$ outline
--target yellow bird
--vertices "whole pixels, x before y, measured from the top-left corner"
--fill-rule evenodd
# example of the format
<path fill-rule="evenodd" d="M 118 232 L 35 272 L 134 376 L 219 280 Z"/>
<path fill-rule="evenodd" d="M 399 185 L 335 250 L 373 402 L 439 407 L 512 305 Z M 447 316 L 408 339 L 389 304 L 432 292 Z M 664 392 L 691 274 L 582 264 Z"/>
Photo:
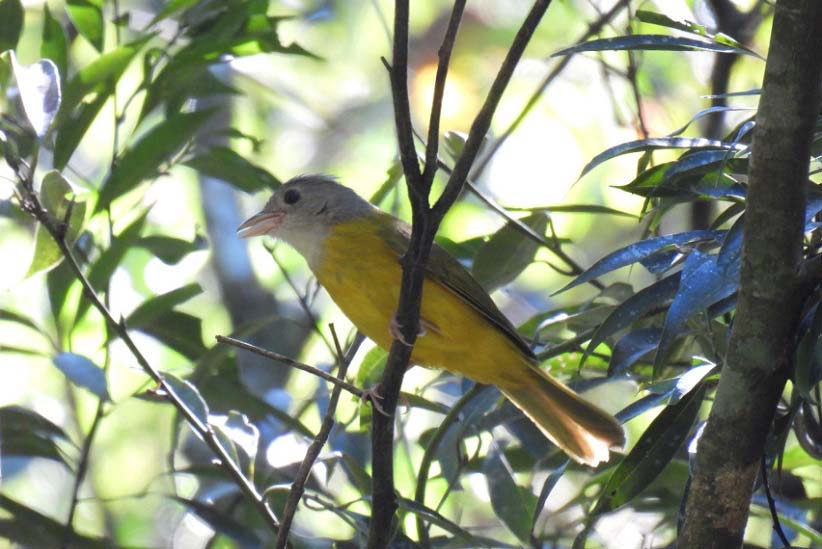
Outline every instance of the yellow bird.
<path fill-rule="evenodd" d="M 530 348 L 480 285 L 458 261 L 435 244 L 430 256 L 424 287 L 420 321 L 422 332 L 413 349 L 412 362 L 428 367 L 439 367 L 481 383 L 495 385 L 515 405 L 526 414 L 547 437 L 576 461 L 592 466 L 609 460 L 609 449 L 624 446 L 623 429 L 612 416 L 591 404 L 538 368 L 537 361 Z M 321 174 L 296 177 L 277 189 L 261 212 L 244 222 L 237 230 L 241 237 L 268 235 L 288 243 L 303 256 L 320 283 L 357 328 L 383 348 L 388 350 L 398 332 L 393 319 L 398 303 L 401 280 L 401 266 L 398 260 L 407 248 L 411 229 L 406 223 L 378 209 L 350 189 Z"/>

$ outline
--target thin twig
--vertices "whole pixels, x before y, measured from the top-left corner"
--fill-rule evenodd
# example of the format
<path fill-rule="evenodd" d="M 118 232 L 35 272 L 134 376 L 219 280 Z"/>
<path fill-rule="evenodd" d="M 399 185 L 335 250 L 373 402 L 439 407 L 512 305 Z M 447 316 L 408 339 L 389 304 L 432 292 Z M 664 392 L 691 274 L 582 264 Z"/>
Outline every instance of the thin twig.
<path fill-rule="evenodd" d="M 422 179 L 424 184 L 429 190 L 437 170 L 437 159 L 439 147 L 439 133 L 443 99 L 450 58 L 465 6 L 467 0 L 455 0 L 443 42 L 438 52 L 439 61 L 435 81 L 427 140 L 425 164 Z"/>
<path fill-rule="evenodd" d="M 791 544 L 783 530 L 778 515 L 775 502 L 770 489 L 767 471 L 768 469 L 765 455 L 763 452 L 761 460 L 761 465 L 763 485 L 764 490 L 767 500 L 772 519 L 774 529 L 777 535 L 780 539 L 784 547 L 791 547 Z"/>
<path fill-rule="evenodd" d="M 321 378 L 341 388 L 358 397 L 362 397 L 363 391 L 352 384 L 312 366 L 296 361 L 284 355 L 271 351 L 232 337 L 217 335 L 216 340 L 220 343 L 237 347 L 306 372 Z"/>
<path fill-rule="evenodd" d="M 276 517 L 263 499 L 252 482 L 246 477 L 219 441 L 209 425 L 200 420 L 177 393 L 172 386 L 167 383 L 161 373 L 151 365 L 133 341 L 124 323 L 118 322 L 96 293 L 77 262 L 70 247 L 50 218 L 48 212 L 42 207 L 37 196 L 30 188 L 23 185 L 26 194 L 23 208 L 34 216 L 49 233 L 58 245 L 67 263 L 82 287 L 83 293 L 125 344 L 142 369 L 155 381 L 169 402 L 177 408 L 192 429 L 206 444 L 217 458 L 217 463 L 230 477 L 259 512 L 272 531 L 278 532 L 278 522 Z"/>
<path fill-rule="evenodd" d="M 564 56 L 558 63 L 546 76 L 528 100 L 516 118 L 492 145 L 473 171 L 473 178 L 477 179 L 483 173 L 489 162 L 507 140 L 521 124 L 539 101 L 547 88 L 559 75 L 571 61 L 572 56 Z M 610 22 L 622 9 L 629 5 L 630 0 L 619 0 L 611 9 L 589 25 L 587 30 L 576 40 L 575 44 L 581 44 L 600 32 L 604 26 Z"/>
<path fill-rule="evenodd" d="M 327 409 L 319 431 L 307 450 L 292 483 L 286 504 L 283 510 L 280 529 L 276 543 L 277 549 L 282 549 L 286 547 L 291 526 L 299 503 L 304 493 L 306 481 L 317 458 L 326 442 L 335 422 L 334 416 L 342 389 L 341 384 L 336 384 L 332 390 Z M 337 359 L 339 366 L 337 377 L 338 381 L 344 381 L 350 363 L 365 338 L 359 333 L 345 354 L 342 350 L 334 327 L 331 323 L 330 328 L 336 349 Z"/>

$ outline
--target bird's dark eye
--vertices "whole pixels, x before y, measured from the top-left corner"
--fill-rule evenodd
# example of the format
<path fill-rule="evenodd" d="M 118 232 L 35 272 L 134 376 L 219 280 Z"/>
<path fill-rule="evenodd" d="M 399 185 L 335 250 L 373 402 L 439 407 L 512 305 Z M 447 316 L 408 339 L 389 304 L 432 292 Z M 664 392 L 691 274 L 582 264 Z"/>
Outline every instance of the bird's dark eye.
<path fill-rule="evenodd" d="M 292 205 L 299 201 L 300 197 L 300 192 L 296 189 L 289 189 L 284 193 L 283 198 L 284 202 L 289 205 Z"/>

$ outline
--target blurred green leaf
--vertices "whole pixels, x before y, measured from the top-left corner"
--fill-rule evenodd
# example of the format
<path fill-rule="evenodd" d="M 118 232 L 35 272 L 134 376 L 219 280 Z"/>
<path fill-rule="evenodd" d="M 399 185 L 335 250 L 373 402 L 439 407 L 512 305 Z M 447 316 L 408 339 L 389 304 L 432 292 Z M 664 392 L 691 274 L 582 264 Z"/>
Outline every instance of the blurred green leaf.
<path fill-rule="evenodd" d="M 544 483 L 537 501 L 531 522 L 531 530 L 530 534 L 533 534 L 537 521 L 548 498 L 558 482 L 564 475 L 566 469 L 571 459 L 566 459 L 548 475 Z"/>
<path fill-rule="evenodd" d="M 144 237 L 138 240 L 135 245 L 146 249 L 157 257 L 166 264 L 173 265 L 178 263 L 187 255 L 195 251 L 203 250 L 207 248 L 207 241 L 199 234 L 191 241 L 160 235 L 152 235 Z"/>
<path fill-rule="evenodd" d="M 420 517 L 429 523 L 443 529 L 457 538 L 451 542 L 468 542 L 470 547 L 482 547 L 510 548 L 517 547 L 495 539 L 480 536 L 476 536 L 467 530 L 462 528 L 436 511 L 426 507 L 412 500 L 400 497 L 398 500 L 399 508 L 404 511 L 411 513 Z"/>
<path fill-rule="evenodd" d="M 195 386 L 191 383 L 172 374 L 166 372 L 162 374 L 165 383 L 203 425 L 208 425 L 208 420 L 209 410 L 206 403 Z"/>
<path fill-rule="evenodd" d="M 636 35 L 597 39 L 563 49 L 550 56 L 555 57 L 595 51 L 709 51 L 719 53 L 730 53 L 747 55 L 762 59 L 759 55 L 745 48 L 739 48 L 712 40 L 677 37 L 665 35 Z"/>
<path fill-rule="evenodd" d="M 55 169 L 64 169 L 88 129 L 113 91 L 113 84 L 89 102 L 83 101 L 69 114 L 61 121 L 60 128 L 56 136 L 53 154 L 53 161 Z"/>
<path fill-rule="evenodd" d="M 511 282 L 529 265 L 533 262 L 539 244 L 524 234 L 512 223 L 508 223 L 498 231 L 481 247 L 474 260 L 472 268 L 472 273 L 479 283 L 489 292 Z M 549 218 L 543 213 L 535 213 L 519 220 L 542 236 L 547 228 Z"/>
<path fill-rule="evenodd" d="M 86 203 L 66 198 L 72 191 L 72 187 L 59 171 L 52 170 L 43 177 L 40 193 L 41 203 L 48 213 L 52 224 L 59 229 L 63 227 L 65 243 L 70 247 L 74 244 L 80 232 L 85 217 Z M 32 259 L 26 277 L 30 276 L 43 271 L 49 271 L 58 265 L 64 258 L 63 254 L 58 244 L 47 229 L 38 223 L 35 236 L 35 243 Z M 67 221 L 67 225 L 62 225 Z"/>
<path fill-rule="evenodd" d="M 18 323 L 31 329 L 39 333 L 42 333 L 42 329 L 30 318 L 20 313 L 4 308 L 0 308 L 0 321 L 6 321 Z"/>
<path fill-rule="evenodd" d="M 511 211 L 545 212 L 550 213 L 579 213 L 600 214 L 613 215 L 623 217 L 636 218 L 636 215 L 618 210 L 605 206 L 593 204 L 560 204 L 549 206 L 539 206 L 520 208 L 505 207 L 506 210 Z"/>
<path fill-rule="evenodd" d="M 67 66 L 68 52 L 67 40 L 64 29 L 59 21 L 52 15 L 47 2 L 43 4 L 43 25 L 41 39 L 40 56 L 44 58 L 49 59 L 56 65 L 60 76 L 65 80 Z"/>
<path fill-rule="evenodd" d="M 16 48 L 22 31 L 24 19 L 24 10 L 20 0 L 0 0 L 0 51 L 11 50 Z"/>
<path fill-rule="evenodd" d="M 375 346 L 367 352 L 359 366 L 355 378 L 355 386 L 367 389 L 375 387 L 381 380 L 388 356 L 387 352 L 381 348 Z M 372 402 L 353 396 L 354 400 L 359 400 L 359 427 L 360 431 L 364 431 L 370 428 L 371 420 L 374 406 Z"/>
<path fill-rule="evenodd" d="M 129 328 L 138 330 L 154 337 L 189 359 L 195 360 L 204 354 L 207 350 L 202 341 L 202 318 L 190 314 L 174 310 L 170 310 L 151 318 L 151 320 L 132 324 Z"/>
<path fill-rule="evenodd" d="M 510 465 L 495 445 L 492 445 L 483 462 L 483 473 L 487 483 L 492 506 L 496 514 L 516 537 L 524 543 L 528 543 L 530 539 L 531 523 L 536 507 L 537 499 L 529 490 L 516 485 Z"/>
<path fill-rule="evenodd" d="M 152 320 L 197 295 L 202 294 L 202 287 L 197 283 L 192 283 L 160 295 L 154 296 L 146 300 L 141 304 L 127 317 L 126 322 L 127 326 L 144 326 L 150 324 Z"/>
<path fill-rule="evenodd" d="M 144 37 L 135 41 L 118 47 L 101 55 L 77 72 L 68 82 L 64 90 L 63 99 L 63 106 L 60 112 L 73 110 L 81 99 L 90 93 L 95 92 L 99 93 L 104 90 L 113 91 L 111 86 L 118 81 L 125 70 L 137 54 L 151 37 Z"/>
<path fill-rule="evenodd" d="M 75 26 L 81 35 L 85 37 L 98 52 L 102 52 L 103 48 L 104 26 L 102 10 L 102 0 L 66 0 L 66 9 Z"/>
<path fill-rule="evenodd" d="M 241 547 L 261 547 L 261 541 L 253 531 L 246 525 L 238 521 L 215 505 L 178 496 L 168 496 L 173 500 L 179 503 L 216 531 L 232 539 Z"/>
<path fill-rule="evenodd" d="M 145 223 L 149 209 L 145 209 L 124 229 L 117 235 L 109 247 L 105 249 L 89 270 L 87 276 L 89 282 L 94 289 L 98 291 L 106 289 L 109 281 L 114 272 L 139 236 Z M 75 317 L 75 323 L 79 321 L 91 305 L 91 301 L 84 296 L 80 301 Z"/>
<path fill-rule="evenodd" d="M 0 507 L 12 517 L 0 519 L 0 536 L 24 547 L 59 547 L 68 539 L 69 531 L 63 524 L 0 493 Z M 91 549 L 102 549 L 110 547 L 110 543 L 99 538 L 90 537 L 74 531 L 70 538 L 75 546 Z"/>
<path fill-rule="evenodd" d="M 707 387 L 704 383 L 700 383 L 675 404 L 667 407 L 659 414 L 645 431 L 626 457 L 619 464 L 603 487 L 601 496 L 591 513 L 596 515 L 614 510 L 629 502 L 650 484 L 668 464 L 687 437 L 698 414 Z"/>
<path fill-rule="evenodd" d="M 38 139 L 42 139 L 50 127 L 60 107 L 61 97 L 60 76 L 56 65 L 50 59 L 44 59 L 30 65 L 19 65 L 13 52 L 11 52 L 11 61 L 24 112 L 29 123 Z"/>
<path fill-rule="evenodd" d="M 158 175 L 163 169 L 163 164 L 169 162 L 176 153 L 193 138 L 197 131 L 213 114 L 214 110 L 204 110 L 187 113 L 177 114 L 165 120 L 150 130 L 140 139 L 125 151 L 100 188 L 98 202 L 95 208 L 96 213 L 108 207 L 114 199 L 132 190 L 145 179 Z"/>
<path fill-rule="evenodd" d="M 14 457 L 51 459 L 71 468 L 69 462 L 57 443 L 71 444 L 71 440 L 60 427 L 36 412 L 19 406 L 7 406 L 0 408 L 0 438 L 3 442 L 0 455 L 4 459 Z"/>
<path fill-rule="evenodd" d="M 53 358 L 53 362 L 57 368 L 61 370 L 72 383 L 80 387 L 88 390 L 102 400 L 109 401 L 110 399 L 105 371 L 99 367 L 86 357 L 77 354 L 64 352 L 57 355 Z"/>
<path fill-rule="evenodd" d="M 209 176 L 222 180 L 245 192 L 252 193 L 264 190 L 272 191 L 281 185 L 281 182 L 267 171 L 250 162 L 228 147 L 216 146 L 181 163 Z"/>

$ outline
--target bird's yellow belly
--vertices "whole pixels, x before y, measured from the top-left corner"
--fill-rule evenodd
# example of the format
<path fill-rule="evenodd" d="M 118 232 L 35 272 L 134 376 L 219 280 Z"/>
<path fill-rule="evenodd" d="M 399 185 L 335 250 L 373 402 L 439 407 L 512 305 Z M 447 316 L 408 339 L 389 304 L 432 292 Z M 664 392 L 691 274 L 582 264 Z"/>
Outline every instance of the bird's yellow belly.
<path fill-rule="evenodd" d="M 320 282 L 347 317 L 368 337 L 385 349 L 389 348 L 393 340 L 389 328 L 397 307 L 401 282 L 401 267 L 394 251 L 384 244 L 377 233 L 346 225 L 337 225 L 326 241 L 322 260 L 313 269 Z M 431 367 L 439 367 L 483 383 L 499 384 L 504 381 L 515 382 L 523 361 L 523 355 L 504 334 L 456 294 L 434 281 L 425 280 L 421 313 L 425 334 L 417 339 L 412 356 L 413 363 Z"/>

